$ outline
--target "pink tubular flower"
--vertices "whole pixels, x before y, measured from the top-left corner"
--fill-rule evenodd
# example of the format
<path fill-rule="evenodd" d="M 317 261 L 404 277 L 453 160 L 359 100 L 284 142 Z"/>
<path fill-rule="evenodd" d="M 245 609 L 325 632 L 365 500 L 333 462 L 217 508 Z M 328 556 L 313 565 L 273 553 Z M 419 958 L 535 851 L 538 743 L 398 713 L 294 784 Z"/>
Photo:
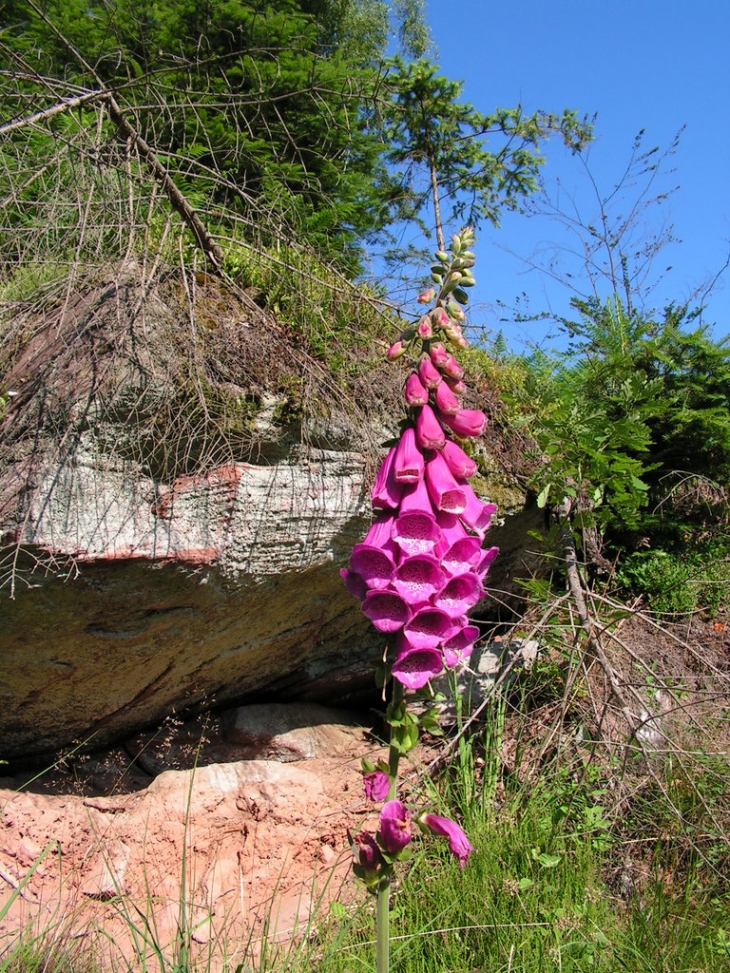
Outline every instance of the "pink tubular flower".
<path fill-rule="evenodd" d="M 407 554 L 431 553 L 441 540 L 442 534 L 435 517 L 426 485 L 424 480 L 406 488 L 399 510 L 399 515 L 393 524 L 392 540 Z"/>
<path fill-rule="evenodd" d="M 495 504 L 481 501 L 474 493 L 472 489 L 467 485 L 466 493 L 467 497 L 465 508 L 460 514 L 462 522 L 482 538 L 491 525 L 492 517 L 497 508 Z"/>
<path fill-rule="evenodd" d="M 450 852 L 458 859 L 460 868 L 464 867 L 468 857 L 474 850 L 462 828 L 450 819 L 426 813 L 419 818 L 419 824 L 432 833 L 447 837 Z"/>
<path fill-rule="evenodd" d="M 424 386 L 428 389 L 434 389 L 442 383 L 442 376 L 429 358 L 423 358 L 419 364 L 418 370 L 419 376 Z"/>
<path fill-rule="evenodd" d="M 396 452 L 393 462 L 394 477 L 397 483 L 416 483 L 424 477 L 424 458 L 417 445 L 414 429 L 409 426 L 404 431 L 396 448 Z"/>
<path fill-rule="evenodd" d="M 456 415 L 461 409 L 461 405 L 452 390 L 446 382 L 442 381 L 436 388 L 434 392 L 434 399 L 437 409 L 442 413 L 446 415 Z"/>
<path fill-rule="evenodd" d="M 398 593 L 409 606 L 419 605 L 427 601 L 445 586 L 446 577 L 436 558 L 429 554 L 420 554 L 403 558 L 392 576 L 392 585 Z"/>
<path fill-rule="evenodd" d="M 429 395 L 428 390 L 422 382 L 418 374 L 415 371 L 410 373 L 405 382 L 404 395 L 406 402 L 409 406 L 418 406 L 428 404 Z"/>
<path fill-rule="evenodd" d="M 442 366 L 441 366 L 445 376 L 455 380 L 461 380 L 463 377 L 463 369 L 461 366 L 456 360 L 453 355 L 448 355 L 448 356 Z"/>
<path fill-rule="evenodd" d="M 445 380 L 456 396 L 464 395 L 467 387 L 463 381 L 450 379 L 446 375 Z"/>
<path fill-rule="evenodd" d="M 363 580 L 368 589 L 378 589 L 387 587 L 391 581 L 395 565 L 392 557 L 386 551 L 363 544 L 357 544 L 353 549 L 350 563 L 353 572 Z"/>
<path fill-rule="evenodd" d="M 427 339 L 433 337 L 433 329 L 429 316 L 425 316 L 421 318 L 417 327 L 417 335 L 422 339 Z"/>
<path fill-rule="evenodd" d="M 468 535 L 456 541 L 444 550 L 441 545 L 437 546 L 434 552 L 439 559 L 442 567 L 451 576 L 463 574 L 473 570 L 479 573 L 478 569 L 482 558 L 481 541 L 476 537 Z"/>
<path fill-rule="evenodd" d="M 377 869 L 384 861 L 382 853 L 374 837 L 367 832 L 360 832 L 352 837 L 351 841 L 352 845 L 353 855 L 357 864 L 364 869 L 366 873 L 375 873 Z"/>
<path fill-rule="evenodd" d="M 396 854 L 404 849 L 412 838 L 412 818 L 410 812 L 400 800 L 391 800 L 384 804 L 380 814 L 380 826 L 378 832 L 378 839 L 381 847 L 389 854 Z"/>
<path fill-rule="evenodd" d="M 448 512 L 441 511 L 437 511 L 436 516 L 437 522 L 442 536 L 437 549 L 437 555 L 441 555 L 452 545 L 463 538 L 470 536 L 459 516 Z"/>
<path fill-rule="evenodd" d="M 484 413 L 479 410 L 466 410 L 462 409 L 454 415 L 443 415 L 444 421 L 455 434 L 463 438 L 480 436 L 485 430 L 487 423 L 487 419 Z"/>
<path fill-rule="evenodd" d="M 477 573 L 468 573 L 452 577 L 434 599 L 434 605 L 445 611 L 453 618 L 459 617 L 466 614 L 480 599 L 485 594 Z"/>
<path fill-rule="evenodd" d="M 382 771 L 376 770 L 363 775 L 363 785 L 366 799 L 376 802 L 382 801 L 387 797 L 390 786 L 390 780 L 388 774 Z"/>
<path fill-rule="evenodd" d="M 457 482 L 447 464 L 439 452 L 437 453 L 426 462 L 425 473 L 425 478 L 430 497 L 434 507 L 438 510 L 460 515 L 466 507 L 468 498 L 467 491 L 464 486 Z"/>
<path fill-rule="evenodd" d="M 499 547 L 494 546 L 482 552 L 482 554 L 477 569 L 478 574 L 482 577 L 486 574 L 490 566 L 496 558 L 499 553 Z"/>
<path fill-rule="evenodd" d="M 396 481 L 395 476 L 394 463 L 397 447 L 392 447 L 381 464 L 375 478 L 371 493 L 372 506 L 379 509 L 397 508 L 402 494 L 403 485 Z"/>
<path fill-rule="evenodd" d="M 436 292 L 434 288 L 429 288 L 418 295 L 417 299 L 417 303 L 422 304 L 429 304 L 434 299 Z"/>
<path fill-rule="evenodd" d="M 416 420 L 416 443 L 422 449 L 439 450 L 444 446 L 446 439 L 444 432 L 433 410 L 429 405 L 423 405 L 420 410 Z"/>
<path fill-rule="evenodd" d="M 386 514 L 380 516 L 374 521 L 363 542 L 354 546 L 349 567 L 365 581 L 368 588 L 384 588 L 389 584 L 395 566 L 394 553 L 397 549 L 391 539 L 393 520 L 392 515 Z"/>
<path fill-rule="evenodd" d="M 368 592 L 362 604 L 362 611 L 371 621 L 377 630 L 384 632 L 394 632 L 400 629 L 410 617 L 411 611 L 402 597 L 393 591 L 373 590 Z"/>
<path fill-rule="evenodd" d="M 451 616 L 444 610 L 431 606 L 425 606 L 416 611 L 413 615 L 405 624 L 403 630 L 404 636 L 413 649 L 422 649 L 435 648 L 454 634 L 457 628 Z"/>
<path fill-rule="evenodd" d="M 468 658 L 473 650 L 474 644 L 479 636 L 479 630 L 477 626 L 473 625 L 464 625 L 456 634 L 442 644 L 442 649 L 445 666 L 450 669 L 460 662 Z"/>
<path fill-rule="evenodd" d="M 452 440 L 447 440 L 442 451 L 442 455 L 453 475 L 458 478 L 467 479 L 476 474 L 478 468 L 476 462 L 456 443 Z"/>
<path fill-rule="evenodd" d="M 451 356 L 450 356 L 442 342 L 434 342 L 429 349 L 429 353 L 432 363 L 438 368 L 443 368 L 443 367 Z"/>
<path fill-rule="evenodd" d="M 392 668 L 392 676 L 408 689 L 415 690 L 422 688 L 433 678 L 439 675 L 443 669 L 443 661 L 441 652 L 436 648 L 414 648 L 403 638 Z"/>

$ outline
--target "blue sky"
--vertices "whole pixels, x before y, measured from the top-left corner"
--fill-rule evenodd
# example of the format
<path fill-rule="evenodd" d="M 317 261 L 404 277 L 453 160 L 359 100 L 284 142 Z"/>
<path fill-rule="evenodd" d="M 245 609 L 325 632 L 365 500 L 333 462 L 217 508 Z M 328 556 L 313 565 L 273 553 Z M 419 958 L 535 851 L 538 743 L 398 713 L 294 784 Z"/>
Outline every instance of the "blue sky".
<path fill-rule="evenodd" d="M 596 114 L 596 139 L 589 152 L 590 169 L 602 192 L 609 193 L 626 168 L 635 135 L 644 128 L 643 148 L 668 148 L 677 132 L 685 125 L 676 154 L 666 164 L 675 171 L 657 183 L 657 192 L 680 186 L 661 207 L 646 212 L 647 230 L 654 231 L 671 222 L 680 241 L 667 247 L 654 264 L 655 274 L 671 265 L 650 296 L 650 307 L 685 300 L 720 271 L 730 251 L 730 5 L 722 0 L 551 0 L 513 0 L 509 3 L 486 0 L 427 0 L 427 13 L 443 74 L 465 81 L 463 97 L 484 112 L 521 103 L 525 111 L 575 109 L 581 114 Z M 495 334 L 501 327 L 516 351 L 526 343 L 550 344 L 548 323 L 509 324 L 497 302 L 513 307 L 517 296 L 526 294 L 531 311 L 567 312 L 571 290 L 524 263 L 553 244 L 568 242 L 563 228 L 546 218 L 507 214 L 499 231 L 483 225 L 477 246 L 477 286 L 470 313 L 471 322 Z M 552 193 L 559 178 L 563 198 L 574 197 L 586 221 L 595 218 L 596 211 L 582 167 L 557 141 L 549 146 L 543 178 Z M 728 271 L 707 299 L 703 320 L 714 324 L 717 338 L 730 332 L 730 275 Z"/>

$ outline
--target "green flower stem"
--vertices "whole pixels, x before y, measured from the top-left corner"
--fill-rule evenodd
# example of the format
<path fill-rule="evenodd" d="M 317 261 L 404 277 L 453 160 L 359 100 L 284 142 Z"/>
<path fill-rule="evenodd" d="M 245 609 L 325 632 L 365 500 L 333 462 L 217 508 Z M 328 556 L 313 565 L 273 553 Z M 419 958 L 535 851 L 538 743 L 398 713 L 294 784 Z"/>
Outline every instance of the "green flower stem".
<path fill-rule="evenodd" d="M 380 879 L 377 889 L 376 916 L 376 973 L 389 973 L 389 935 L 390 901 L 391 869 L 389 865 Z"/>
<path fill-rule="evenodd" d="M 388 800 L 395 800 L 397 793 L 398 771 L 399 767 L 400 751 L 393 743 L 393 727 L 389 727 L 389 753 L 388 760 L 390 785 L 389 787 Z M 404 696 L 404 686 L 396 679 L 392 679 L 392 698 L 390 706 L 392 712 L 399 707 L 403 700 Z"/>
<path fill-rule="evenodd" d="M 384 869 L 377 887 L 376 918 L 376 973 L 389 973 L 389 949 L 390 891 L 392 871 L 391 865 Z M 400 750 L 393 743 L 394 734 L 392 725 L 389 729 L 389 750 L 388 761 L 390 785 L 389 784 L 388 801 L 396 798 L 397 790 Z M 404 686 L 397 680 L 392 679 L 392 687 L 391 712 L 395 711 L 404 700 Z"/>

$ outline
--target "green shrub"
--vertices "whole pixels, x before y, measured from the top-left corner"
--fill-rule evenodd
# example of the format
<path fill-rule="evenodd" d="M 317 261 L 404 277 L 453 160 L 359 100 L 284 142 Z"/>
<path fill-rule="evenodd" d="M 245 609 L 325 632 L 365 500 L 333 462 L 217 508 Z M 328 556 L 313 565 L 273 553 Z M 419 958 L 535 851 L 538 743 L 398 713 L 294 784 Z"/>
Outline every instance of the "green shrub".
<path fill-rule="evenodd" d="M 633 552 L 622 561 L 617 577 L 620 584 L 634 594 L 646 595 L 652 610 L 673 616 L 703 610 L 713 615 L 721 608 L 730 606 L 730 549 L 725 542 L 714 542 L 681 553 L 656 550 Z"/>

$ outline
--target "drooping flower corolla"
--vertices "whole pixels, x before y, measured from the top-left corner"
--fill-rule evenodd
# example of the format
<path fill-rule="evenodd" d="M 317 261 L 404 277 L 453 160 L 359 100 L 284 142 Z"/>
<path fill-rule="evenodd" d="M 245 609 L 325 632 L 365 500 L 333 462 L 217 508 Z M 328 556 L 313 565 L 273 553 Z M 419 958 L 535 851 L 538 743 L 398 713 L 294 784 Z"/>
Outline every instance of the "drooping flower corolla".
<path fill-rule="evenodd" d="M 433 409 L 428 405 L 423 405 L 420 410 L 416 420 L 415 436 L 418 447 L 423 450 L 439 450 L 444 446 L 446 439 L 444 431 Z"/>
<path fill-rule="evenodd" d="M 390 786 L 390 780 L 388 775 L 383 771 L 375 770 L 363 775 L 363 786 L 366 798 L 371 801 L 378 802 L 383 800 L 387 797 Z"/>
<path fill-rule="evenodd" d="M 393 459 L 393 474 L 396 482 L 400 484 L 409 484 L 416 483 L 423 479 L 425 464 L 423 453 L 417 448 L 415 433 L 413 427 L 407 427 L 403 433 L 396 448 L 395 455 Z"/>
<path fill-rule="evenodd" d="M 458 478 L 468 479 L 470 477 L 475 475 L 477 471 L 477 464 L 457 443 L 452 440 L 447 440 L 442 450 L 442 456 L 454 476 Z"/>
<path fill-rule="evenodd" d="M 447 426 L 458 436 L 465 438 L 474 438 L 480 436 L 486 428 L 487 422 L 485 414 L 479 410 L 462 409 L 454 415 L 444 414 L 443 419 Z"/>
<path fill-rule="evenodd" d="M 392 522 L 391 535 L 392 541 L 408 555 L 423 553 L 431 553 L 442 538 L 442 534 L 433 511 L 425 480 L 423 480 L 405 491 L 400 504 L 398 517 Z"/>
<path fill-rule="evenodd" d="M 411 840 L 413 832 L 412 817 L 405 805 L 399 800 L 386 801 L 381 810 L 378 837 L 378 841 L 383 850 L 390 854 L 396 854 L 404 849 Z"/>
<path fill-rule="evenodd" d="M 444 655 L 442 651 L 436 648 L 421 647 L 421 648 L 411 646 L 406 637 L 402 636 L 392 669 L 393 676 L 405 687 L 412 690 L 421 689 L 433 678 L 441 674 L 444 666 Z"/>
<path fill-rule="evenodd" d="M 420 825 L 431 833 L 447 837 L 450 852 L 458 859 L 460 868 L 464 867 L 469 855 L 474 849 L 462 828 L 451 819 L 424 812 L 418 820 Z"/>
<path fill-rule="evenodd" d="M 377 870 L 384 860 L 382 853 L 374 837 L 370 834 L 366 832 L 360 832 L 352 837 L 352 847 L 356 862 L 368 873 L 376 874 Z"/>
<path fill-rule="evenodd" d="M 426 465 L 425 477 L 427 486 L 431 499 L 436 510 L 457 514 L 462 513 L 467 505 L 468 496 L 463 484 L 458 483 L 445 460 L 440 454 L 435 454 Z"/>
<path fill-rule="evenodd" d="M 404 396 L 406 403 L 410 406 L 419 406 L 427 404 L 429 400 L 429 393 L 428 389 L 423 383 L 418 373 L 412 371 L 406 379 L 404 390 Z"/>

